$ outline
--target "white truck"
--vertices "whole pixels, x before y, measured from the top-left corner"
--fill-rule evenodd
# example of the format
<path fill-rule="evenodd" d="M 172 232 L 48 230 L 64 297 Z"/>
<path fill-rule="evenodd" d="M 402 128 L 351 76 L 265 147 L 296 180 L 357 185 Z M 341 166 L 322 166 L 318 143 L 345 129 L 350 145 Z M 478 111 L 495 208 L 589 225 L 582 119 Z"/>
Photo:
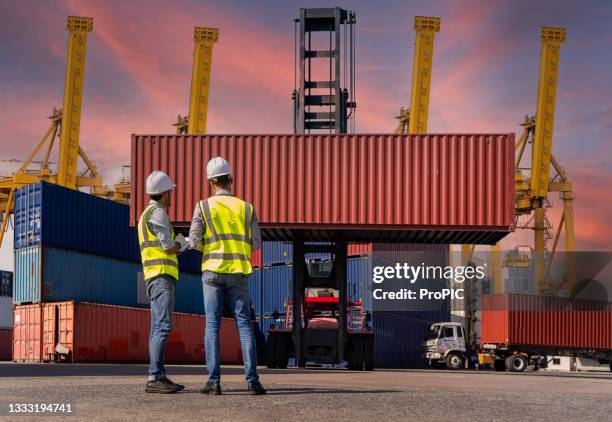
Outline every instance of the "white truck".
<path fill-rule="evenodd" d="M 467 350 L 465 338 L 466 334 L 462 324 L 455 322 L 445 322 L 432 324 L 423 345 L 425 357 L 430 367 L 444 367 L 455 370 L 468 367 L 469 362 L 469 356 Z"/>

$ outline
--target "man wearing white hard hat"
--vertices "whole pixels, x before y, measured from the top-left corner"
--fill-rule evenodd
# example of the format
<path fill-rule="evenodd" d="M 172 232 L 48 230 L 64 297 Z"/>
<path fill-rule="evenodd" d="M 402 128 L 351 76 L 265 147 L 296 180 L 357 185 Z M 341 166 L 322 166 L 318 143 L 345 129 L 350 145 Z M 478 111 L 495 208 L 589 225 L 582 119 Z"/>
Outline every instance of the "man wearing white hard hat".
<path fill-rule="evenodd" d="M 261 237 L 254 209 L 252 205 L 234 196 L 230 191 L 233 180 L 229 163 L 221 157 L 214 157 L 207 163 L 207 176 L 213 196 L 199 202 L 195 208 L 189 235 L 190 247 L 199 249 L 203 252 L 202 267 L 202 274 L 206 320 L 205 341 L 206 355 L 206 364 L 209 375 L 208 383 L 199 391 L 204 394 L 221 395 L 220 371 L 219 331 L 224 303 L 228 303 L 235 318 L 241 341 L 248 393 L 258 395 L 267 393 L 258 380 L 256 346 L 250 318 L 250 302 L 247 277 L 253 272 L 250 260 L 252 250 L 259 249 L 261 244 Z"/>
<path fill-rule="evenodd" d="M 164 359 L 167 341 L 172 329 L 172 316 L 174 308 L 175 294 L 175 284 L 178 280 L 179 276 L 177 253 L 181 248 L 181 244 L 175 240 L 173 229 L 166 211 L 171 204 L 171 192 L 175 186 L 168 176 L 162 171 L 154 170 L 148 177 L 146 181 L 146 191 L 150 196 L 149 204 L 140 217 L 138 224 L 138 234 L 140 246 L 144 278 L 146 285 L 147 294 L 151 302 L 151 326 L 149 342 L 150 365 L 149 370 L 149 379 L 144 390 L 149 393 L 174 393 L 181 390 L 185 387 L 175 383 L 167 378 L 164 366 Z"/>

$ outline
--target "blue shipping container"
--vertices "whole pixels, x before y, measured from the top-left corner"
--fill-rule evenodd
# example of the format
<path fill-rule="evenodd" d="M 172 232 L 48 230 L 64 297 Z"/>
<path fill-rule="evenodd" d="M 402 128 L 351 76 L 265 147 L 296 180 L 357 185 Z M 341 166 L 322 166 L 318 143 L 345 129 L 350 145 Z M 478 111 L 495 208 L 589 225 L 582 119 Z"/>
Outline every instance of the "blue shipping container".
<path fill-rule="evenodd" d="M 9 271 L 0 270 L 0 297 L 13 297 L 12 291 L 13 281 L 13 273 Z"/>
<path fill-rule="evenodd" d="M 265 241 L 262 245 L 262 266 L 271 266 L 283 264 L 291 264 L 293 257 L 293 245 L 291 242 L 271 241 Z M 307 260 L 331 260 L 331 254 L 327 253 L 310 253 L 305 255 Z M 311 244 L 326 244 L 319 242 L 312 242 Z"/>
<path fill-rule="evenodd" d="M 372 320 L 374 335 L 374 350 L 375 360 L 374 364 L 376 368 L 424 368 L 426 363 L 423 357 L 422 344 L 432 323 L 450 320 L 450 314 L 442 315 L 437 312 L 374 312 Z"/>
<path fill-rule="evenodd" d="M 14 246 L 16 250 L 28 247 L 41 245 L 134 262 L 140 262 L 140 252 L 138 242 L 137 230 L 129 225 L 129 206 L 49 183 L 41 182 L 22 187 L 15 192 L 15 213 Z M 201 266 L 201 253 L 194 251 L 190 251 L 179 256 L 179 265 L 182 272 L 199 273 Z"/>
<path fill-rule="evenodd" d="M 149 303 L 143 278 L 141 264 L 43 246 L 32 246 L 15 251 L 15 264 L 14 303 L 19 304 L 48 302 L 72 300 L 86 302 L 135 307 L 148 307 Z M 176 288 L 175 311 L 196 314 L 204 314 L 202 287 L 200 275 L 181 273 Z"/>

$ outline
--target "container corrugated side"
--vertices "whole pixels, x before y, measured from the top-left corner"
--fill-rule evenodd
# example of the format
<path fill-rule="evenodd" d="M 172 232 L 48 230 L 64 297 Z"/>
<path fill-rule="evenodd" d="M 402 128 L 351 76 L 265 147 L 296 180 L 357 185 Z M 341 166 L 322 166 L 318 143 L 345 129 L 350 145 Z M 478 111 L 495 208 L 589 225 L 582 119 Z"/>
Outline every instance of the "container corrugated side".
<path fill-rule="evenodd" d="M 15 219 L 14 242 L 15 250 L 42 245 L 121 260 L 140 262 L 140 252 L 138 242 L 137 230 L 129 225 L 129 206 L 45 182 L 23 186 L 15 192 Z M 182 272 L 199 273 L 201 266 L 201 253 L 190 251 L 179 255 L 179 267 Z"/>
<path fill-rule="evenodd" d="M 34 305 L 22 305 L 14 307 L 13 328 L 13 361 L 20 362 L 40 362 L 42 349 L 42 308 L 39 303 Z"/>
<path fill-rule="evenodd" d="M 440 320 L 438 313 L 421 312 L 373 312 L 372 320 L 374 335 L 374 350 L 375 360 L 374 364 L 376 368 L 422 368 L 426 367 L 423 355 L 422 344 L 432 323 L 450 320 L 450 315 Z"/>
<path fill-rule="evenodd" d="M 14 300 L 16 304 L 72 300 L 135 307 L 148 307 L 150 302 L 146 294 L 146 288 L 140 264 L 60 249 L 41 246 L 33 246 L 15 251 L 16 270 Z M 176 288 L 175 311 L 197 314 L 204 314 L 202 284 L 200 275 L 181 273 Z"/>
<path fill-rule="evenodd" d="M 12 358 L 13 332 L 13 328 L 0 328 L 0 361 L 10 361 Z"/>
<path fill-rule="evenodd" d="M 6 297 L 8 296 L 0 297 L 0 328 L 13 328 L 13 301 L 12 297 Z"/>
<path fill-rule="evenodd" d="M 145 362 L 149 360 L 148 345 L 150 326 L 150 310 L 143 309 L 69 301 L 45 304 L 43 308 L 43 348 L 42 361 L 66 360 L 72 362 Z M 201 316 L 175 312 L 173 316 L 173 331 L 168 340 L 166 354 L 166 363 L 204 363 L 204 350 L 205 318 Z M 233 364 L 242 362 L 241 347 L 234 319 L 223 318 L 220 331 L 222 363 Z M 58 343 L 62 345 L 69 353 L 61 355 L 56 353 Z"/>
<path fill-rule="evenodd" d="M 15 227 L 14 244 L 16 249 L 37 245 L 43 245 L 132 261 L 139 260 L 140 255 L 136 231 L 129 227 L 129 207 L 115 202 L 46 182 L 41 182 L 22 187 L 15 192 Z"/>
<path fill-rule="evenodd" d="M 208 184 L 203 183 L 206 160 L 219 155 L 228 159 L 234 171 L 234 194 L 254 204 L 264 237 L 269 240 L 291 240 L 299 236 L 309 240 L 329 240 L 341 234 L 345 240 L 356 242 L 381 241 L 427 243 L 494 243 L 510 232 L 514 222 L 514 134 L 352 135 L 133 135 L 131 150 L 131 224 L 135 222 L 146 205 L 144 190 L 146 177 L 154 168 L 166 171 L 178 186 L 173 194 L 170 218 L 178 226 L 188 227 L 197 201 L 210 195 Z"/>
<path fill-rule="evenodd" d="M 564 349 L 581 349 L 612 350 L 612 303 L 601 301 L 518 294 L 509 294 L 482 296 L 481 327 L 481 344 L 494 343 L 508 345 Z"/>

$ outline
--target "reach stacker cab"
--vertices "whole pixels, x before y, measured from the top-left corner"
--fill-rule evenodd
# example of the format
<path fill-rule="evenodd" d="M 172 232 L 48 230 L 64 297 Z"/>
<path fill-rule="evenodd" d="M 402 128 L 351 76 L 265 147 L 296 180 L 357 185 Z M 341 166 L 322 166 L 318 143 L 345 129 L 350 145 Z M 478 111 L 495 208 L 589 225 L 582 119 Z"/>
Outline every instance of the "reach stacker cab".
<path fill-rule="evenodd" d="M 347 279 L 346 275 L 347 255 L 347 242 L 338 242 L 322 245 L 315 245 L 297 241 L 293 244 L 293 273 L 292 296 L 288 302 L 288 309 L 284 316 L 284 321 L 270 327 L 267 342 L 267 364 L 269 368 L 287 368 L 289 357 L 294 357 L 298 367 L 305 367 L 307 362 L 326 364 L 340 364 L 346 361 L 349 369 L 358 370 L 373 370 L 374 335 L 369 323 L 369 313 L 364 312 L 360 301 L 348 302 L 347 297 Z M 332 253 L 332 261 L 319 266 L 306 264 L 305 257 L 306 253 Z M 282 321 L 277 312 L 273 317 L 275 321 Z"/>

